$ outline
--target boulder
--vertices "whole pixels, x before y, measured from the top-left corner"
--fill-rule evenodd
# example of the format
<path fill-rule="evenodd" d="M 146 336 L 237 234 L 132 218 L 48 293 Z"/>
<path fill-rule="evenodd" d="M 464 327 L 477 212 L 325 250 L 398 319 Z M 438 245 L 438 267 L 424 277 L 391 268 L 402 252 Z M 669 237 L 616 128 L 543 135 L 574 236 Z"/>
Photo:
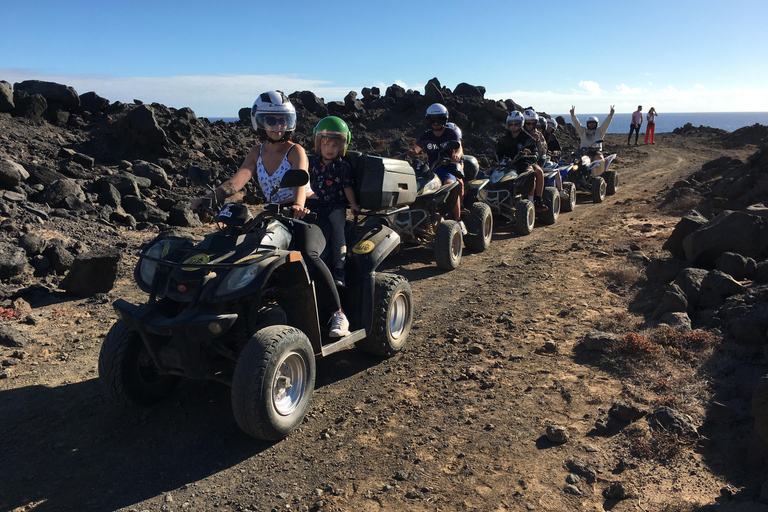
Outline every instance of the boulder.
<path fill-rule="evenodd" d="M 682 260 L 674 258 L 660 258 L 651 260 L 646 268 L 646 276 L 649 281 L 657 283 L 669 283 L 674 280 L 679 273 L 686 267 L 686 262 Z"/>
<path fill-rule="evenodd" d="M 22 165 L 12 160 L 5 158 L 0 158 L 0 187 L 7 189 L 12 189 L 29 179 L 30 175 Z"/>
<path fill-rule="evenodd" d="M 704 279 L 708 274 L 707 270 L 692 267 L 687 268 L 680 272 L 674 282 L 683 292 L 690 306 L 694 308 L 698 306 L 701 297 L 702 283 Z"/>
<path fill-rule="evenodd" d="M 717 259 L 725 252 L 735 252 L 748 257 L 757 258 L 763 255 L 768 247 L 768 219 L 742 212 L 729 210 L 723 212 L 684 239 L 683 243 L 686 259 L 693 264 L 713 268 Z"/>
<path fill-rule="evenodd" d="M 9 112 L 15 107 L 13 94 L 13 90 L 11 86 L 8 82 L 4 81 L 0 81 L 0 112 Z"/>
<path fill-rule="evenodd" d="M 49 242 L 48 247 L 44 250 L 42 255 L 50 262 L 50 267 L 57 275 L 64 275 L 71 266 L 75 258 L 64 246 L 60 239 L 54 239 Z"/>
<path fill-rule="evenodd" d="M 132 110 L 121 119 L 121 130 L 126 138 L 127 142 L 149 150 L 157 150 L 169 145 L 169 141 L 164 130 L 159 126 L 152 107 L 145 105 L 140 105 Z"/>
<path fill-rule="evenodd" d="M 121 250 L 116 247 L 99 247 L 77 256 L 72 264 L 71 268 L 59 286 L 70 294 L 86 297 L 99 293 L 109 292 L 113 288 L 118 272 L 118 267 L 122 254 Z"/>
<path fill-rule="evenodd" d="M 13 244 L 6 242 L 0 242 L 0 279 L 7 279 L 23 273 L 27 265 L 26 252 L 21 248 Z"/>
<path fill-rule="evenodd" d="M 596 331 L 590 331 L 584 338 L 583 342 L 585 350 L 605 352 L 609 350 L 615 346 L 620 339 L 621 336 L 611 333 Z"/>
<path fill-rule="evenodd" d="M 27 334 L 9 326 L 0 326 L 0 346 L 3 346 L 11 348 L 22 348 L 29 344 L 31 340 Z"/>
<path fill-rule="evenodd" d="M 75 180 L 65 178 L 52 183 L 44 190 L 43 195 L 45 202 L 55 208 L 59 208 L 75 209 L 81 207 L 85 202 L 86 198 L 82 189 Z"/>
<path fill-rule="evenodd" d="M 93 113 L 102 112 L 108 108 L 110 104 L 109 100 L 105 99 L 94 92 L 88 92 L 79 96 L 81 108 L 85 111 L 88 111 Z"/>
<path fill-rule="evenodd" d="M 475 86 L 462 82 L 456 86 L 453 92 L 454 95 L 465 96 L 474 98 L 483 99 L 486 91 L 485 87 L 479 86 Z"/>
<path fill-rule="evenodd" d="M 650 427 L 655 430 L 659 430 L 676 434 L 681 437 L 690 439 L 699 437 L 698 432 L 692 421 L 691 417 L 671 408 L 665 406 L 661 406 L 648 415 L 646 419 Z"/>
<path fill-rule="evenodd" d="M 652 315 L 652 319 L 658 319 L 668 313 L 686 312 L 688 307 L 688 301 L 686 296 L 682 289 L 676 284 L 669 284 L 666 290 L 658 305 Z"/>
<path fill-rule="evenodd" d="M 39 94 L 30 95 L 23 91 L 14 92 L 14 102 L 15 106 L 11 112 L 13 116 L 26 118 L 36 124 L 42 124 L 43 120 L 43 113 L 48 109 L 48 104 L 45 98 Z"/>
<path fill-rule="evenodd" d="M 685 259 L 685 252 L 683 246 L 683 240 L 702 226 L 708 222 L 707 218 L 702 215 L 697 211 L 693 210 L 679 221 L 675 227 L 672 233 L 662 246 L 663 249 L 667 250 L 672 254 L 673 258 L 680 259 Z"/>
<path fill-rule="evenodd" d="M 21 236 L 18 241 L 19 245 L 25 252 L 28 257 L 32 257 L 43 252 L 47 245 L 47 241 L 44 237 L 32 232 L 28 232 Z"/>
<path fill-rule="evenodd" d="M 22 91 L 30 95 L 34 95 L 38 94 L 44 97 L 47 102 L 54 102 L 63 106 L 71 111 L 80 108 L 80 99 L 76 91 L 72 87 L 56 83 L 36 80 L 28 80 L 14 84 L 14 91 Z"/>
<path fill-rule="evenodd" d="M 740 254 L 731 252 L 726 252 L 716 259 L 716 269 L 725 273 L 737 280 L 745 279 L 752 276 L 755 272 L 757 268 L 757 262 L 752 258 L 746 257 Z"/>
<path fill-rule="evenodd" d="M 171 184 L 165 171 L 161 166 L 142 160 L 133 162 L 132 171 L 136 176 L 148 179 L 154 184 L 164 188 L 171 188 Z"/>

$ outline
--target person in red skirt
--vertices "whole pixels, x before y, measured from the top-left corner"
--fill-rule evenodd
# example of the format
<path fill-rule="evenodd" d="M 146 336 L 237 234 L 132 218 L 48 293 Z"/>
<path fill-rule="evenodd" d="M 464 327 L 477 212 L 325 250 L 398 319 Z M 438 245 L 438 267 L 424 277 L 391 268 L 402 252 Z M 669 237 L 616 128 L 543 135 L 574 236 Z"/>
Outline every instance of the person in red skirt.
<path fill-rule="evenodd" d="M 655 144 L 654 136 L 655 132 L 655 118 L 658 117 L 654 107 L 651 107 L 647 114 L 647 126 L 645 134 L 645 144 Z"/>

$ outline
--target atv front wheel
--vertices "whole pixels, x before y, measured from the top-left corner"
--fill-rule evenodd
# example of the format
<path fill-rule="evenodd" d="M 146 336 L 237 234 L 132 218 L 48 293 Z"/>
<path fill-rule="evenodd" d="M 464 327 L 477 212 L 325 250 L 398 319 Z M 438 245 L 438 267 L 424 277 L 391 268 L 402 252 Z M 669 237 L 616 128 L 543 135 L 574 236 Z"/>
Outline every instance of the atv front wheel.
<path fill-rule="evenodd" d="M 591 190 L 592 198 L 594 203 L 601 203 L 605 200 L 607 186 L 605 181 L 602 176 L 592 177 Z"/>
<path fill-rule="evenodd" d="M 515 224 L 516 232 L 521 235 L 527 235 L 531 233 L 533 229 L 535 221 L 535 210 L 534 205 L 529 199 L 521 199 L 517 204 L 515 210 Z"/>
<path fill-rule="evenodd" d="M 606 183 L 606 195 L 613 195 L 616 193 L 618 186 L 618 176 L 617 171 L 612 170 L 608 170 L 602 175 Z"/>
<path fill-rule="evenodd" d="M 463 237 L 458 222 L 451 220 L 443 220 L 438 226 L 435 237 L 434 247 L 435 259 L 438 267 L 447 270 L 453 270 L 458 267 L 462 256 Z"/>
<path fill-rule="evenodd" d="M 148 406 L 158 402 L 170 395 L 181 379 L 177 376 L 160 374 L 145 345 L 139 334 L 121 320 L 117 320 L 109 330 L 102 344 L 98 360 L 98 369 L 99 379 L 106 393 L 113 401 L 126 406 Z"/>
<path fill-rule="evenodd" d="M 264 440 L 280 440 L 300 425 L 309 407 L 314 389 L 316 370 L 314 353 L 310 342 L 302 331 L 286 325 L 276 325 L 262 328 L 248 341 L 236 364 L 233 376 L 231 397 L 233 414 L 237 423 L 242 430 L 253 437 Z"/>
<path fill-rule="evenodd" d="M 480 202 L 475 202 L 472 206 L 470 215 L 467 221 L 467 225 L 468 233 L 464 240 L 466 247 L 475 253 L 482 252 L 487 249 L 491 242 L 493 231 L 493 218 L 491 209 L 487 204 Z"/>
<path fill-rule="evenodd" d="M 570 195 L 568 200 L 561 202 L 561 212 L 572 212 L 575 208 L 577 197 L 576 198 L 577 190 L 575 184 L 571 182 L 564 182 L 563 185 L 563 190 Z"/>
<path fill-rule="evenodd" d="M 545 187 L 542 199 L 544 204 L 547 208 L 547 211 L 543 212 L 540 217 L 543 224 L 546 225 L 551 225 L 555 223 L 559 217 L 561 201 L 560 200 L 559 192 L 556 187 Z"/>
<path fill-rule="evenodd" d="M 399 275 L 386 273 L 378 273 L 375 277 L 374 312 L 372 330 L 369 336 L 357 343 L 357 347 L 362 351 L 376 356 L 389 357 L 401 351 L 406 344 L 413 318 L 413 303 L 411 286 L 407 279 Z"/>

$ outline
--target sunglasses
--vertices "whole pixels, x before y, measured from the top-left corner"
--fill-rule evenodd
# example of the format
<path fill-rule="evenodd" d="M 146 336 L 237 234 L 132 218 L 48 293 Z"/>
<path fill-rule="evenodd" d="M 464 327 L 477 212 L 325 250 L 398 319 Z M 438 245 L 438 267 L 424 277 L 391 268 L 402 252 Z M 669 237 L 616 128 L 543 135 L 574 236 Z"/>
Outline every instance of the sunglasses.
<path fill-rule="evenodd" d="M 534 121 L 527 121 L 523 124 L 528 125 L 534 125 L 534 127 L 537 123 Z"/>
<path fill-rule="evenodd" d="M 515 126 L 513 127 L 518 127 L 522 126 L 522 123 L 513 121 L 514 122 L 509 122 L 508 125 L 510 127 Z"/>
<path fill-rule="evenodd" d="M 287 118 L 282 116 L 265 116 L 264 120 L 267 126 L 283 125 L 287 125 Z"/>

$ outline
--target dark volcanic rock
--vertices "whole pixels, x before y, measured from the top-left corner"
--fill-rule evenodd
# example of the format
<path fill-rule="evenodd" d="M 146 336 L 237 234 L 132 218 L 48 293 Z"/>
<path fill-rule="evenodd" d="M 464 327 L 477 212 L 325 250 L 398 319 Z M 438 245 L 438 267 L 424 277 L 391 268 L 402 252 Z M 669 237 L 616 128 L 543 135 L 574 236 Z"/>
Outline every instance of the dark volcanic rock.
<path fill-rule="evenodd" d="M 59 286 L 69 293 L 80 296 L 90 296 L 95 294 L 108 292 L 113 288 L 122 254 L 121 249 L 114 247 L 99 247 L 79 255 L 73 262 L 70 270 Z"/>
<path fill-rule="evenodd" d="M 14 84 L 14 91 L 22 91 L 30 95 L 34 95 L 38 94 L 44 97 L 47 102 L 54 102 L 63 106 L 70 110 L 77 109 L 80 105 L 80 99 L 76 91 L 72 87 L 56 83 L 36 80 L 29 80 Z"/>

